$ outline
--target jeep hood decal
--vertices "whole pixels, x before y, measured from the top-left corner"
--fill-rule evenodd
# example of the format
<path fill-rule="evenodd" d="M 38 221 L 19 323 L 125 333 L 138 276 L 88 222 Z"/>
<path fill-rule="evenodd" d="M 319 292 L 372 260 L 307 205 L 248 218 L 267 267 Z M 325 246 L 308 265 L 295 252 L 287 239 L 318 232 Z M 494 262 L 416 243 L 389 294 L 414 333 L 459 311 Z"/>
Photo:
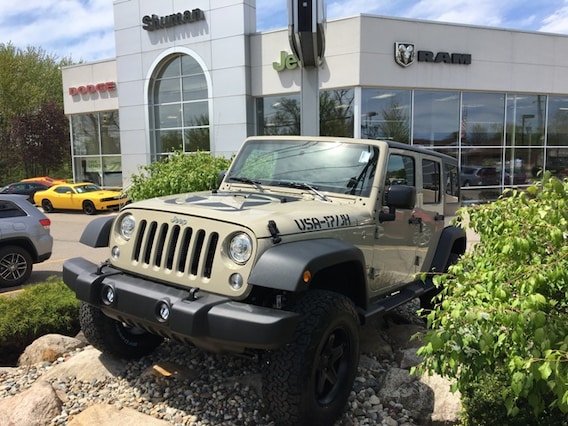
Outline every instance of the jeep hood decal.
<path fill-rule="evenodd" d="M 362 209 L 353 203 L 332 203 L 319 200 L 308 200 L 288 195 L 224 192 L 215 193 L 207 192 L 175 195 L 145 200 L 128 205 L 124 210 L 151 210 L 164 212 L 168 211 L 177 217 L 198 217 L 231 223 L 251 229 L 259 239 L 271 236 L 267 225 L 269 221 L 273 221 L 277 227 L 280 235 L 329 230 L 359 225 L 371 218 L 363 215 Z M 297 202 L 302 204 L 301 210 Z"/>

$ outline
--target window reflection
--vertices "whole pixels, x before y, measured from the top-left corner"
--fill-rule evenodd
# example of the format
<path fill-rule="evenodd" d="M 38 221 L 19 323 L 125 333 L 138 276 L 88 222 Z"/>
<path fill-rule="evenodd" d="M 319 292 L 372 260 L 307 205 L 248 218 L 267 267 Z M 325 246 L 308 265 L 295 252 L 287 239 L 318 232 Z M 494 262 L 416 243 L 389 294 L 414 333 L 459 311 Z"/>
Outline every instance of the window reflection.
<path fill-rule="evenodd" d="M 367 139 L 379 139 L 392 140 L 406 143 L 410 143 L 411 90 L 404 90 L 363 89 L 362 93 L 361 122 L 361 137 Z"/>
<path fill-rule="evenodd" d="M 461 136 L 461 142 L 462 146 L 500 146 L 503 142 L 504 116 L 505 112 L 505 94 L 477 93 L 463 93 L 462 97 Z"/>
<path fill-rule="evenodd" d="M 414 112 L 413 143 L 418 145 L 433 146 L 454 145 L 458 143 L 459 137 L 459 93 L 446 91 L 414 91 Z"/>

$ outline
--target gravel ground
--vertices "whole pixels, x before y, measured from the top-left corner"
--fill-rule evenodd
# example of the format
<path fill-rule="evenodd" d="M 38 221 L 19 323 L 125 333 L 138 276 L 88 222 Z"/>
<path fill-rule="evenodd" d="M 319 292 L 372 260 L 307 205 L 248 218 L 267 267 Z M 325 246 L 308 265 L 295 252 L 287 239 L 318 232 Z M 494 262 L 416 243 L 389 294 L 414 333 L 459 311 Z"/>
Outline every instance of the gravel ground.
<path fill-rule="evenodd" d="M 200 426 L 205 425 L 250 425 L 261 426 L 274 424 L 261 402 L 260 367 L 257 360 L 230 355 L 217 355 L 208 353 L 196 348 L 166 341 L 154 353 L 139 360 L 130 362 L 127 369 L 122 375 L 108 378 L 102 381 L 80 381 L 73 378 L 62 378 L 50 381 L 54 388 L 64 395 L 63 412 L 51 421 L 51 425 L 66 425 L 74 416 L 93 404 L 111 404 L 117 407 L 129 407 L 176 425 Z M 336 422 L 336 426 L 368 425 L 415 426 L 404 407 L 391 401 L 381 401 L 377 396 L 381 379 L 391 366 L 390 362 L 366 355 L 366 361 L 360 364 L 356 380 L 344 415 Z M 12 396 L 28 388 L 47 371 L 83 349 L 79 349 L 75 353 L 67 354 L 54 362 L 0 372 L 0 399 Z M 155 365 L 166 365 L 183 366 L 180 377 L 173 377 L 156 373 Z"/>

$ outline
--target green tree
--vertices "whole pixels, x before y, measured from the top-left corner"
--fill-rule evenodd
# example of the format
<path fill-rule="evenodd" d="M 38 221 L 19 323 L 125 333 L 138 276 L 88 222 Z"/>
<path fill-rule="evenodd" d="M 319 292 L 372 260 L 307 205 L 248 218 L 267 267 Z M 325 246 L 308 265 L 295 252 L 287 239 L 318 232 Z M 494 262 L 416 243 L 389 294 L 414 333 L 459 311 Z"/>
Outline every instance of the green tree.
<path fill-rule="evenodd" d="M 27 167 L 21 162 L 22 154 L 17 152 L 11 139 L 12 133 L 13 120 L 31 113 L 36 112 L 52 102 L 63 112 L 63 97 L 62 80 L 60 68 L 71 63 L 69 59 L 58 60 L 55 56 L 49 55 L 40 48 L 29 47 L 25 50 L 16 48 L 10 43 L 6 44 L 0 43 L 0 162 L 3 172 L 2 179 L 7 181 L 23 178 L 22 171 Z"/>
<path fill-rule="evenodd" d="M 425 336 L 425 343 L 418 353 L 425 357 L 422 368 L 456 380 L 456 388 L 467 395 L 472 395 L 472 386 L 479 381 L 489 383 L 488 378 L 498 379 L 499 385 L 494 393 L 509 418 L 533 416 L 532 424 L 563 424 L 557 419 L 565 419 L 568 409 L 568 181 L 562 182 L 547 173 L 539 184 L 531 187 L 524 192 L 510 191 L 494 203 L 468 209 L 471 228 L 480 235 L 480 242 L 455 265 L 450 267 L 449 274 L 435 277 L 435 281 L 443 289 L 439 296 L 441 301 L 427 317 L 431 328 Z M 545 418 L 551 419 L 549 423 L 540 423 Z M 471 424 L 485 424 L 473 420 Z M 507 419 L 505 424 L 516 424 Z"/>
<path fill-rule="evenodd" d="M 22 164 L 25 172 L 25 176 L 35 176 L 48 175 L 62 168 L 64 164 L 70 162 L 69 125 L 61 107 L 50 101 L 36 110 L 16 116 L 12 119 L 10 144 L 14 147 L 14 157 L 18 163 Z"/>

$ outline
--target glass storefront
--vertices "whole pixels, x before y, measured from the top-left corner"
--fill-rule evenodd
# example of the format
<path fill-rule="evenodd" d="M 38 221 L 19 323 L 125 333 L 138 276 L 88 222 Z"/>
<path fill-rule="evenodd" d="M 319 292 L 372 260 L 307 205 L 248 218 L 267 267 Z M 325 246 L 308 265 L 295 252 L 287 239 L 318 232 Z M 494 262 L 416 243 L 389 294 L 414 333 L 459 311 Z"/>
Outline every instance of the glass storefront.
<path fill-rule="evenodd" d="M 104 187 L 113 188 L 122 187 L 122 171 L 120 154 L 119 117 L 118 111 L 105 111 L 93 113 L 72 115 L 70 116 L 74 178 L 74 182 L 92 182 Z"/>
<path fill-rule="evenodd" d="M 457 157 L 460 163 L 463 200 L 469 201 L 488 201 L 496 199 L 506 187 L 521 187 L 529 185 L 544 168 L 561 178 L 568 177 L 568 96 L 557 96 L 429 90 L 413 90 L 374 88 L 362 88 L 360 98 L 360 129 L 356 131 L 347 128 L 353 125 L 354 91 L 350 89 L 322 91 L 320 95 L 320 135 L 350 136 L 354 135 L 363 138 L 392 140 L 424 146 Z M 273 96 L 256 99 L 257 131 L 259 135 L 300 134 L 300 98 L 298 94 L 283 96 Z M 335 122 L 339 127 L 329 126 Z"/>

